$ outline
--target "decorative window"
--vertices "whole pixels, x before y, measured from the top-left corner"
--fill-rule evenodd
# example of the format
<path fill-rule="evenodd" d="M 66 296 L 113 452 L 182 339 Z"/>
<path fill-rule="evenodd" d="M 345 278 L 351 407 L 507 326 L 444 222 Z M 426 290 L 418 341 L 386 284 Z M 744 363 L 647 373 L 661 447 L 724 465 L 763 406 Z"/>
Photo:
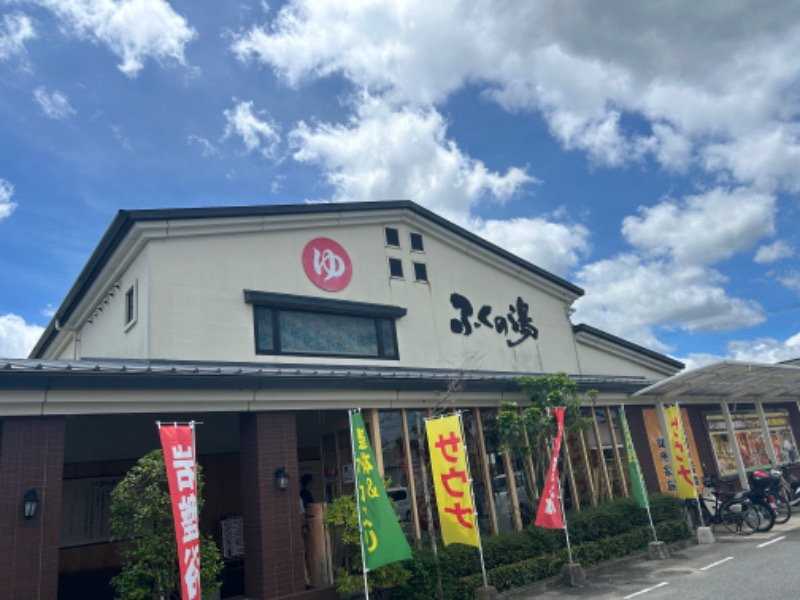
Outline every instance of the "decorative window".
<path fill-rule="evenodd" d="M 385 235 L 386 245 L 394 247 L 400 247 L 399 232 L 397 228 L 385 227 Z"/>
<path fill-rule="evenodd" d="M 136 280 L 133 285 L 126 291 L 124 298 L 125 301 L 124 326 L 126 332 L 130 328 L 136 323 L 138 315 L 137 296 L 138 296 L 137 283 Z"/>
<path fill-rule="evenodd" d="M 411 232 L 410 235 L 410 239 L 411 251 L 424 252 L 423 236 L 419 233 L 415 233 Z"/>
<path fill-rule="evenodd" d="M 389 258 L 389 268 L 390 276 L 394 278 L 403 278 L 403 271 L 402 260 L 395 258 Z"/>
<path fill-rule="evenodd" d="M 245 301 L 254 304 L 256 354 L 269 354 L 371 358 L 394 360 L 398 359 L 395 319 L 404 315 L 406 310 L 400 307 L 260 292 L 245 291 Z"/>
<path fill-rule="evenodd" d="M 413 262 L 414 269 L 415 281 L 422 282 L 428 282 L 428 278 L 426 265 L 427 264 L 423 263 Z"/>

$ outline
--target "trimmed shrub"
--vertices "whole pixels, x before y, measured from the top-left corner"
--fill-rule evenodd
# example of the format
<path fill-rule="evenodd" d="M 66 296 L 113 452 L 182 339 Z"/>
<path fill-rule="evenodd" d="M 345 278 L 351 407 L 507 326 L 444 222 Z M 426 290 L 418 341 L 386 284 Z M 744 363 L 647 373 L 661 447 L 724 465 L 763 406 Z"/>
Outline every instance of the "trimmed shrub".
<path fill-rule="evenodd" d="M 501 591 L 531 584 L 558 575 L 563 565 L 568 562 L 568 554 L 566 549 L 560 549 L 554 552 L 516 563 L 488 570 L 487 577 L 489 584 Z M 618 558 L 645 551 L 652 540 L 652 531 L 649 524 L 622 534 L 594 541 L 585 542 L 572 546 L 573 561 L 585 567 Z M 683 518 L 658 524 L 656 528 L 659 540 L 669 542 L 687 539 L 691 535 Z M 460 579 L 461 589 L 458 598 L 473 598 L 477 588 L 483 585 L 483 576 L 479 573 Z"/>
<path fill-rule="evenodd" d="M 619 499 L 567 515 L 574 561 L 585 566 L 644 551 L 653 536 L 646 513 L 631 499 Z M 501 590 L 527 585 L 557 575 L 568 559 L 564 531 L 531 527 L 521 532 L 512 532 L 496 536 L 482 535 L 484 559 L 490 584 Z M 394 590 L 392 597 L 401 600 L 427 600 L 431 598 L 446 600 L 461 600 L 474 597 L 474 590 L 483 584 L 479 551 L 475 548 L 457 544 L 440 548 L 436 558 L 428 548 L 414 550 L 414 559 L 403 564 L 412 573 L 406 584 Z M 656 494 L 651 496 L 651 511 L 660 541 L 671 542 L 689 538 L 690 533 L 682 516 L 678 500 L 673 497 Z M 441 576 L 441 589 L 437 588 Z"/>

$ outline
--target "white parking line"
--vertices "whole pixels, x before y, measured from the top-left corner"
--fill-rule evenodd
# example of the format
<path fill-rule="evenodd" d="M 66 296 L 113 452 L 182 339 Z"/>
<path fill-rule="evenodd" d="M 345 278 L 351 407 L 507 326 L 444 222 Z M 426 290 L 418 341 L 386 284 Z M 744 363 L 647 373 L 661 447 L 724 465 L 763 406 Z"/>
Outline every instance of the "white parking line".
<path fill-rule="evenodd" d="M 768 541 L 761 544 L 757 545 L 757 548 L 762 548 L 769 545 L 782 540 L 786 539 L 786 536 L 781 536 L 774 539 Z"/>
<path fill-rule="evenodd" d="M 702 571 L 705 571 L 733 559 L 734 557 L 730 556 L 699 569 Z"/>
<path fill-rule="evenodd" d="M 644 589 L 624 597 L 623 596 L 623 600 L 627 600 L 653 590 L 659 588 L 668 584 L 668 582 L 662 582 L 658 584 L 649 588 Z"/>

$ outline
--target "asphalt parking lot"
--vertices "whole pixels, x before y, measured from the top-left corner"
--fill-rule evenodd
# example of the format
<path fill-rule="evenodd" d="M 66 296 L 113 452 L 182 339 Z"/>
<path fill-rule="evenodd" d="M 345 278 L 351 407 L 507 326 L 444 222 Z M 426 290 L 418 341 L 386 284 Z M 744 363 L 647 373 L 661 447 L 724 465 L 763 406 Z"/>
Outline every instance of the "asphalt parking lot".
<path fill-rule="evenodd" d="M 764 569 L 758 569 L 759 573 L 748 575 L 748 582 L 762 571 L 770 571 L 773 578 L 776 557 L 786 556 L 790 544 L 800 546 L 800 514 L 783 525 L 777 525 L 769 532 L 737 537 L 717 527 L 715 534 L 716 543 L 708 545 L 690 544 L 683 547 L 672 547 L 669 558 L 662 560 L 650 560 L 645 554 L 609 562 L 585 570 L 586 583 L 582 588 L 565 586 L 559 578 L 502 593 L 503 600 L 562 600 L 578 598 L 648 600 L 658 598 L 677 597 L 687 600 L 692 597 L 739 597 L 735 595 L 721 595 L 706 588 L 717 585 L 722 578 L 712 575 L 727 569 L 725 579 L 729 582 L 733 581 L 733 575 L 744 575 L 748 569 L 756 569 L 761 560 L 769 560 Z M 800 579 L 798 570 L 787 565 L 794 577 Z M 772 550 L 775 556 L 761 559 Z M 684 586 L 689 592 L 679 592 Z M 788 585 L 784 576 L 782 586 Z"/>

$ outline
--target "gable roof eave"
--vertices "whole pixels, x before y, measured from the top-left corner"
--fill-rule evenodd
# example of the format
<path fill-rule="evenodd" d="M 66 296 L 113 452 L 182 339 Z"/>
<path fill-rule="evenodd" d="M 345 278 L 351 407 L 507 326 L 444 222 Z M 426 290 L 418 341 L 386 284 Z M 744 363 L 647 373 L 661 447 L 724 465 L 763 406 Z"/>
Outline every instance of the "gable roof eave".
<path fill-rule="evenodd" d="M 380 201 L 320 204 L 296 204 L 162 209 L 120 210 L 116 215 L 29 355 L 30 358 L 42 358 L 61 332 L 62 326 L 73 314 L 135 224 L 148 222 L 259 217 L 265 218 L 289 215 L 407 210 L 463 238 L 489 252 L 544 280 L 547 284 L 562 289 L 570 299 L 584 295 L 583 289 L 511 253 L 451 222 L 410 200 L 387 200 Z"/>

